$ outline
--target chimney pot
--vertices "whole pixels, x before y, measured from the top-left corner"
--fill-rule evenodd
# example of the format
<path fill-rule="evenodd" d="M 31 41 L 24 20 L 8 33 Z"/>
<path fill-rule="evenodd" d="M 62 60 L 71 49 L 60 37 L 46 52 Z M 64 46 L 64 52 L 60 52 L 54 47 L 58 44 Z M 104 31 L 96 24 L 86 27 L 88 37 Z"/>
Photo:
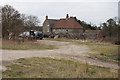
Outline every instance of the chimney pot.
<path fill-rule="evenodd" d="M 48 16 L 46 16 L 46 21 L 48 18 Z"/>
<path fill-rule="evenodd" d="M 69 17 L 68 13 L 66 16 L 66 19 L 70 18 Z"/>

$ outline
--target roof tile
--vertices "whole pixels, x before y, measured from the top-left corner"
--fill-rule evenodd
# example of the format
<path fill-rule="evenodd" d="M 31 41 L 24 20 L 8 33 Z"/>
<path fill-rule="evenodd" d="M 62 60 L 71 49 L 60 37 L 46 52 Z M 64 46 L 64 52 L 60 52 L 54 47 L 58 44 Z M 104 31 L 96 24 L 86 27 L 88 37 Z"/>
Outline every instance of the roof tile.
<path fill-rule="evenodd" d="M 68 19 L 61 19 L 56 22 L 53 26 L 53 28 L 83 28 L 74 18 L 70 18 Z"/>

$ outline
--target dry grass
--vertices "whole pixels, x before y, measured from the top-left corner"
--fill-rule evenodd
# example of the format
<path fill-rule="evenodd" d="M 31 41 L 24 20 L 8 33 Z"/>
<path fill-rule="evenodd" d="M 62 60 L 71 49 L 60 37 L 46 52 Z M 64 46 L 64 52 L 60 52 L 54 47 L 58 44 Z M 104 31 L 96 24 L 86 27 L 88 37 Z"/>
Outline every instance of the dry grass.
<path fill-rule="evenodd" d="M 61 41 L 70 42 L 74 42 L 80 45 L 87 45 L 91 50 L 92 51 L 96 52 L 94 53 L 88 53 L 91 57 L 95 57 L 103 61 L 115 62 L 116 64 L 119 60 L 120 62 L 120 58 L 118 56 L 118 49 L 119 45 L 115 45 L 110 43 L 102 42 L 98 42 L 95 40 L 88 40 L 84 41 L 80 40 L 72 40 L 64 38 L 59 38 L 55 39 L 47 39 L 50 40 Z"/>
<path fill-rule="evenodd" d="M 92 45 L 94 46 L 90 46 L 91 50 L 96 51 L 96 53 L 89 53 L 90 55 L 104 61 L 117 62 L 120 60 L 120 58 L 118 56 L 118 46 L 110 45 L 112 46 L 96 46 Z"/>
<path fill-rule="evenodd" d="M 117 63 L 120 59 L 119 60 L 118 53 L 118 49 L 119 45 L 115 45 L 110 43 L 98 42 L 93 41 L 89 41 L 87 42 L 78 42 L 76 43 L 87 45 L 91 50 L 92 51 L 96 52 L 94 53 L 88 53 L 90 56 L 95 57 L 103 61 L 108 61 Z"/>
<path fill-rule="evenodd" d="M 51 40 L 58 41 L 69 42 L 73 42 L 73 40 L 72 39 L 62 38 L 55 38 L 57 39 L 51 38 L 44 38 L 44 40 Z"/>
<path fill-rule="evenodd" d="M 81 64 L 81 63 L 68 60 L 60 59 L 44 58 L 30 58 L 26 59 L 22 58 L 17 60 L 16 60 L 13 62 L 15 63 L 8 66 L 6 66 L 10 69 L 3 72 L 3 78 L 117 78 L 118 75 L 115 73 L 110 72 L 110 70 L 111 69 L 107 68 L 100 67 L 87 65 L 85 64 Z"/>
<path fill-rule="evenodd" d="M 15 50 L 25 50 L 34 49 L 38 50 L 41 49 L 39 50 L 44 49 L 55 49 L 55 46 L 49 45 L 47 45 L 35 43 L 37 41 L 27 41 L 23 42 L 13 41 L 7 40 L 3 40 L 2 43 L 2 49 Z"/>

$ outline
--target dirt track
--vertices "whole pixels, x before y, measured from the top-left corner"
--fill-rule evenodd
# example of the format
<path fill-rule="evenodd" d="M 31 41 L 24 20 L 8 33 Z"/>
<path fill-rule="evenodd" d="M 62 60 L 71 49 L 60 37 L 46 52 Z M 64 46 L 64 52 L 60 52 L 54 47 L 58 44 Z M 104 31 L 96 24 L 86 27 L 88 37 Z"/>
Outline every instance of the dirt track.
<path fill-rule="evenodd" d="M 10 61 L 21 58 L 37 57 L 50 57 L 59 59 L 62 58 L 68 59 L 75 60 L 79 61 L 83 63 L 87 63 L 86 62 L 91 65 L 95 65 L 100 66 L 107 67 L 115 69 L 118 69 L 118 65 L 113 63 L 105 62 L 101 62 L 100 60 L 89 57 L 86 53 L 91 52 L 89 48 L 87 46 L 83 45 L 79 45 L 72 42 L 66 42 L 56 41 L 44 40 L 40 40 L 36 42 L 39 44 L 39 43 L 42 44 L 54 45 L 58 46 L 58 49 L 48 50 L 3 50 L 2 53 L 3 69 L 4 70 L 6 70 L 5 65 L 9 63 Z"/>

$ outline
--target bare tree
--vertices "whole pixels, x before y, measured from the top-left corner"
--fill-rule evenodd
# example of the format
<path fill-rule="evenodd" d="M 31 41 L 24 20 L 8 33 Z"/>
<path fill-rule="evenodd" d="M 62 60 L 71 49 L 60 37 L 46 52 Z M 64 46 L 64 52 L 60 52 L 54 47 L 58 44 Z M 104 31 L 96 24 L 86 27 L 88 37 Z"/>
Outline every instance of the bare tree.
<path fill-rule="evenodd" d="M 1 10 L 2 18 L 2 33 L 3 37 L 7 37 L 9 32 L 11 32 L 15 34 L 16 35 L 17 35 L 22 32 L 26 30 L 29 30 L 36 26 L 38 26 L 39 21 L 37 17 L 35 16 L 29 15 L 21 14 L 11 6 L 7 5 L 3 6 Z"/>
<path fill-rule="evenodd" d="M 38 26 L 40 22 L 38 18 L 36 16 L 30 15 L 21 14 L 21 18 L 23 21 L 24 26 L 24 30 L 29 30 L 37 28 L 35 27 Z"/>
<path fill-rule="evenodd" d="M 2 33 L 3 37 L 4 37 L 8 35 L 8 31 L 11 32 L 15 33 L 15 34 L 21 31 L 22 27 L 23 27 L 22 22 L 22 20 L 20 18 L 20 13 L 11 6 L 7 5 L 6 5 L 2 7 Z"/>
<path fill-rule="evenodd" d="M 24 25 L 28 27 L 33 27 L 38 26 L 39 22 L 39 21 L 37 17 L 32 15 L 28 15 L 22 14 L 21 18 L 24 20 Z"/>

